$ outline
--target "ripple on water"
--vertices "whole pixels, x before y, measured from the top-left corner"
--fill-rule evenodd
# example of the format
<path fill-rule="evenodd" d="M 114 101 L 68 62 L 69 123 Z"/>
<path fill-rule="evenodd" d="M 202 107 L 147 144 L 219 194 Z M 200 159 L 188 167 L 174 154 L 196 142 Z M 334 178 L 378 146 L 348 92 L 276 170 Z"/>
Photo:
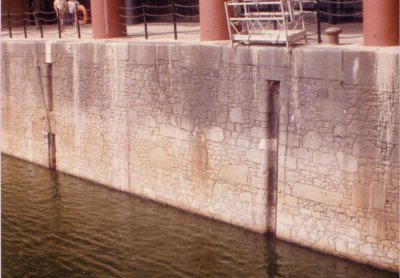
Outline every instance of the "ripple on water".
<path fill-rule="evenodd" d="M 2 277 L 347 277 L 361 277 L 365 278 L 398 277 L 395 274 L 342 260 L 224 224 L 194 216 L 177 210 L 149 202 L 59 173 L 54 174 L 41 167 L 8 157 L 2 156 Z"/>

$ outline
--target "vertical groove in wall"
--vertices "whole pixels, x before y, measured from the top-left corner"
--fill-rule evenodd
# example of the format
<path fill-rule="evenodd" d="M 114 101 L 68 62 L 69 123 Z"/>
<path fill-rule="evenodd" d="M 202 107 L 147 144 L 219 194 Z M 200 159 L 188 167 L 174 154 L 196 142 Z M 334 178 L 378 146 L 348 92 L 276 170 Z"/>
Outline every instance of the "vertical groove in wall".
<path fill-rule="evenodd" d="M 53 117 L 54 104 L 53 97 L 53 84 L 52 80 L 53 76 L 52 71 L 52 64 L 48 62 L 45 74 L 44 75 L 40 66 L 37 67 L 38 71 L 38 75 L 41 91 L 43 102 L 43 106 L 45 110 L 46 115 L 46 119 L 47 125 L 45 129 L 45 132 L 47 136 L 48 158 L 48 166 L 50 170 L 56 170 L 56 143 L 54 130 L 52 125 L 55 121 L 52 121 Z M 45 82 L 42 81 L 45 77 Z"/>
<path fill-rule="evenodd" d="M 267 115 L 268 117 L 269 139 L 271 143 L 268 149 L 268 159 L 267 163 L 268 167 L 267 188 L 267 228 L 268 232 L 275 234 L 276 230 L 277 199 L 278 166 L 278 145 L 279 123 L 279 95 L 280 81 L 268 81 L 268 95 L 267 99 L 268 105 L 268 111 Z"/>
<path fill-rule="evenodd" d="M 51 112 L 54 110 L 53 97 L 53 89 L 52 76 L 53 78 L 52 71 L 52 64 L 48 64 L 47 67 L 47 95 L 48 103 L 47 107 L 49 112 Z"/>
<path fill-rule="evenodd" d="M 48 164 L 50 170 L 56 170 L 56 143 L 54 129 L 53 125 L 54 121 L 50 120 L 53 118 L 54 103 L 53 98 L 53 83 L 52 64 L 48 62 L 46 70 L 46 77 L 47 105 L 45 105 L 46 109 L 47 120 L 49 124 L 49 128 L 47 137 L 48 141 Z"/>
<path fill-rule="evenodd" d="M 48 151 L 49 169 L 52 170 L 56 171 L 56 147 L 55 134 L 53 133 L 48 133 Z"/>

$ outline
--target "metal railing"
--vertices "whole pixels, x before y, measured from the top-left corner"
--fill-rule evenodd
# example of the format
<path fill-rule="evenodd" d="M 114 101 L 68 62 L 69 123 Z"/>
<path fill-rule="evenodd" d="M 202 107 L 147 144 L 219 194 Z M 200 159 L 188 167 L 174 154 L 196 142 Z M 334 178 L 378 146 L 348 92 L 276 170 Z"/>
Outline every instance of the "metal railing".
<path fill-rule="evenodd" d="M 120 11 L 121 11 L 120 15 L 124 20 L 125 23 L 121 23 L 122 25 L 127 26 L 129 25 L 128 22 L 136 22 L 143 23 L 143 32 L 138 32 L 134 33 L 127 31 L 126 35 L 144 35 L 147 40 L 151 34 L 165 34 L 166 32 L 159 33 L 153 32 L 149 32 L 149 23 L 156 21 L 168 22 L 172 24 L 173 30 L 174 39 L 177 40 L 178 38 L 178 22 L 185 21 L 193 21 L 193 19 L 198 20 L 199 16 L 199 5 L 184 5 L 173 3 L 166 5 L 153 6 L 155 5 L 146 5 L 143 1 L 140 6 L 134 7 L 119 7 Z M 157 10 L 159 11 L 156 14 L 151 12 Z M 186 12 L 187 14 L 183 14 Z"/>
<path fill-rule="evenodd" d="M 336 24 L 338 18 L 343 19 L 355 19 L 353 17 L 362 18 L 362 4 L 363 0 L 302 0 L 304 12 L 304 17 L 305 23 L 307 27 L 307 36 L 313 36 L 317 35 L 318 44 L 322 42 L 321 32 L 322 24 L 326 22 L 330 24 Z"/>
<path fill-rule="evenodd" d="M 143 32 L 130 32 L 129 29 L 122 35 L 144 35 L 147 40 L 150 35 L 172 33 L 176 41 L 178 38 L 178 22 L 198 21 L 199 17 L 199 5 L 184 5 L 172 3 L 167 5 L 159 6 L 151 5 L 147 5 L 143 2 L 142 4 L 136 7 L 119 7 L 120 12 L 119 16 L 123 19 L 121 24 L 127 26 L 132 25 L 128 22 L 136 22 L 143 24 Z M 67 37 L 68 38 L 81 38 L 83 34 L 89 36 L 92 35 L 91 29 L 81 29 L 82 16 L 76 11 L 78 19 L 75 23 L 75 15 L 67 13 L 63 20 L 66 27 L 73 25 L 74 28 L 67 28 L 63 31 L 59 23 L 55 11 L 49 12 L 41 11 L 37 13 L 25 12 L 15 13 L 7 12 L 2 14 L 2 31 L 7 30 L 7 36 L 11 38 L 15 37 L 34 38 L 45 38 L 51 36 L 53 37 L 58 35 L 59 38 Z M 154 22 L 160 20 L 171 24 L 173 28 L 171 32 L 149 32 L 149 25 Z M 91 22 L 90 14 L 90 10 L 88 10 L 88 22 Z M 36 27 L 36 16 L 38 23 Z M 4 37 L 4 32 L 1 33 Z"/>
<path fill-rule="evenodd" d="M 1 14 L 2 30 L 8 30 L 8 37 L 12 38 L 15 36 L 24 36 L 24 38 L 44 38 L 50 36 L 58 35 L 59 38 L 66 37 L 73 37 L 82 38 L 81 26 L 82 16 L 76 9 L 75 14 L 70 14 L 70 16 L 64 17 L 64 26 L 72 26 L 75 28 L 68 28 L 63 31 L 55 11 L 50 12 L 40 11 L 35 13 L 27 12 L 14 13 L 8 12 Z M 53 25 L 57 25 L 57 30 L 54 30 Z M 91 20 L 89 16 L 87 20 Z"/>
<path fill-rule="evenodd" d="M 119 7 L 120 13 L 120 17 L 123 18 L 123 25 L 128 27 L 133 24 L 143 24 L 143 31 L 134 33 L 127 28 L 127 32 L 122 35 L 143 35 L 147 40 L 150 35 L 163 34 L 173 34 L 174 40 L 178 39 L 179 27 L 178 23 L 183 22 L 194 21 L 198 22 L 199 18 L 199 5 L 185 5 L 177 4 L 173 2 L 167 5 L 146 5 L 144 1 L 140 5 L 133 7 Z M 50 27 L 59 24 L 56 15 L 54 11 L 50 12 L 40 11 L 38 14 L 39 27 L 35 28 L 35 13 L 27 12 L 15 13 L 7 12 L 1 14 L 2 18 L 2 36 L 14 37 L 37 38 L 44 38 L 48 36 L 53 36 L 58 34 L 58 38 L 65 37 L 74 37 L 81 38 L 83 34 L 88 36 L 92 35 L 90 28 L 81 28 L 81 24 L 82 16 L 77 12 L 78 19 L 74 28 L 66 28 L 66 32 L 61 32 L 60 28 L 55 29 Z M 332 24 L 336 24 L 338 19 L 362 19 L 362 0 L 302 0 L 304 12 L 304 19 L 308 37 L 317 36 L 318 43 L 322 43 L 321 32 L 321 24 L 325 22 Z M 149 27 L 153 22 L 161 22 L 171 23 L 172 31 L 150 32 Z M 66 17 L 64 20 L 66 26 L 73 25 L 73 19 Z M 88 14 L 88 22 L 91 21 L 90 14 L 90 10 L 87 10 Z"/>
<path fill-rule="evenodd" d="M 358 20 L 362 18 L 362 7 L 363 1 L 361 0 L 318 0 L 319 4 L 319 9 L 321 16 L 321 21 L 326 21 L 331 24 L 337 24 L 339 19 L 341 21 L 343 20 L 350 21 L 356 19 Z"/>

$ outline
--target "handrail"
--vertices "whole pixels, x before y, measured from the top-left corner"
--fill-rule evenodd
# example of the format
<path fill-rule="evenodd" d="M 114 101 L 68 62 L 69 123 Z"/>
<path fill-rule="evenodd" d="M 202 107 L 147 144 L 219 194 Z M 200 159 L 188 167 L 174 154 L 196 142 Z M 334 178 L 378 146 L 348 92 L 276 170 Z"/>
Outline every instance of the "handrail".
<path fill-rule="evenodd" d="M 149 20 L 154 20 L 154 17 L 173 24 L 174 39 L 178 39 L 178 26 L 177 21 L 190 21 L 193 19 L 197 21 L 199 16 L 199 5 L 189 5 L 177 4 L 171 1 L 171 4 L 159 6 L 151 5 L 143 3 L 135 7 L 117 7 L 120 11 L 119 17 L 125 22 L 120 25 L 129 26 L 128 22 L 143 18 L 144 32 L 128 33 L 128 35 L 145 35 L 147 40 L 149 35 L 158 33 L 149 32 L 148 28 Z M 79 23 L 73 29 L 69 28 L 66 32 L 61 32 L 61 30 L 55 31 L 46 27 L 51 25 L 58 24 L 55 11 L 41 11 L 38 12 L 24 11 L 19 13 L 13 12 L 5 12 L 1 13 L 3 20 L 2 27 L 7 28 L 10 38 L 14 35 L 20 34 L 17 29 L 22 27 L 25 38 L 32 37 L 39 37 L 44 38 L 50 35 L 59 34 L 59 39 L 62 35 L 68 37 L 76 36 L 81 39 L 81 34 L 90 35 L 87 28 L 82 30 Z M 90 9 L 87 9 L 88 15 L 88 20 L 90 20 Z M 65 18 L 65 23 L 70 23 L 74 22 Z M 38 28 L 29 28 L 36 23 Z M 82 18 L 78 15 L 78 19 Z"/>

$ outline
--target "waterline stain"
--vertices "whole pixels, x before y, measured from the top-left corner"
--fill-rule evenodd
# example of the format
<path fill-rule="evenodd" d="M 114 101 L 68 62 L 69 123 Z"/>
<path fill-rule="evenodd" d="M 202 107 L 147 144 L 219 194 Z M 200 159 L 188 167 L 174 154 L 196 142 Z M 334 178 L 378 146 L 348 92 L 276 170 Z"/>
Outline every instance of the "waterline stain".
<path fill-rule="evenodd" d="M 321 254 L 265 236 L 253 233 L 239 228 L 209 220 L 150 202 L 60 173 L 51 172 L 44 168 L 2 155 L 2 277 L 365 277 L 398 277 L 395 274 Z"/>

